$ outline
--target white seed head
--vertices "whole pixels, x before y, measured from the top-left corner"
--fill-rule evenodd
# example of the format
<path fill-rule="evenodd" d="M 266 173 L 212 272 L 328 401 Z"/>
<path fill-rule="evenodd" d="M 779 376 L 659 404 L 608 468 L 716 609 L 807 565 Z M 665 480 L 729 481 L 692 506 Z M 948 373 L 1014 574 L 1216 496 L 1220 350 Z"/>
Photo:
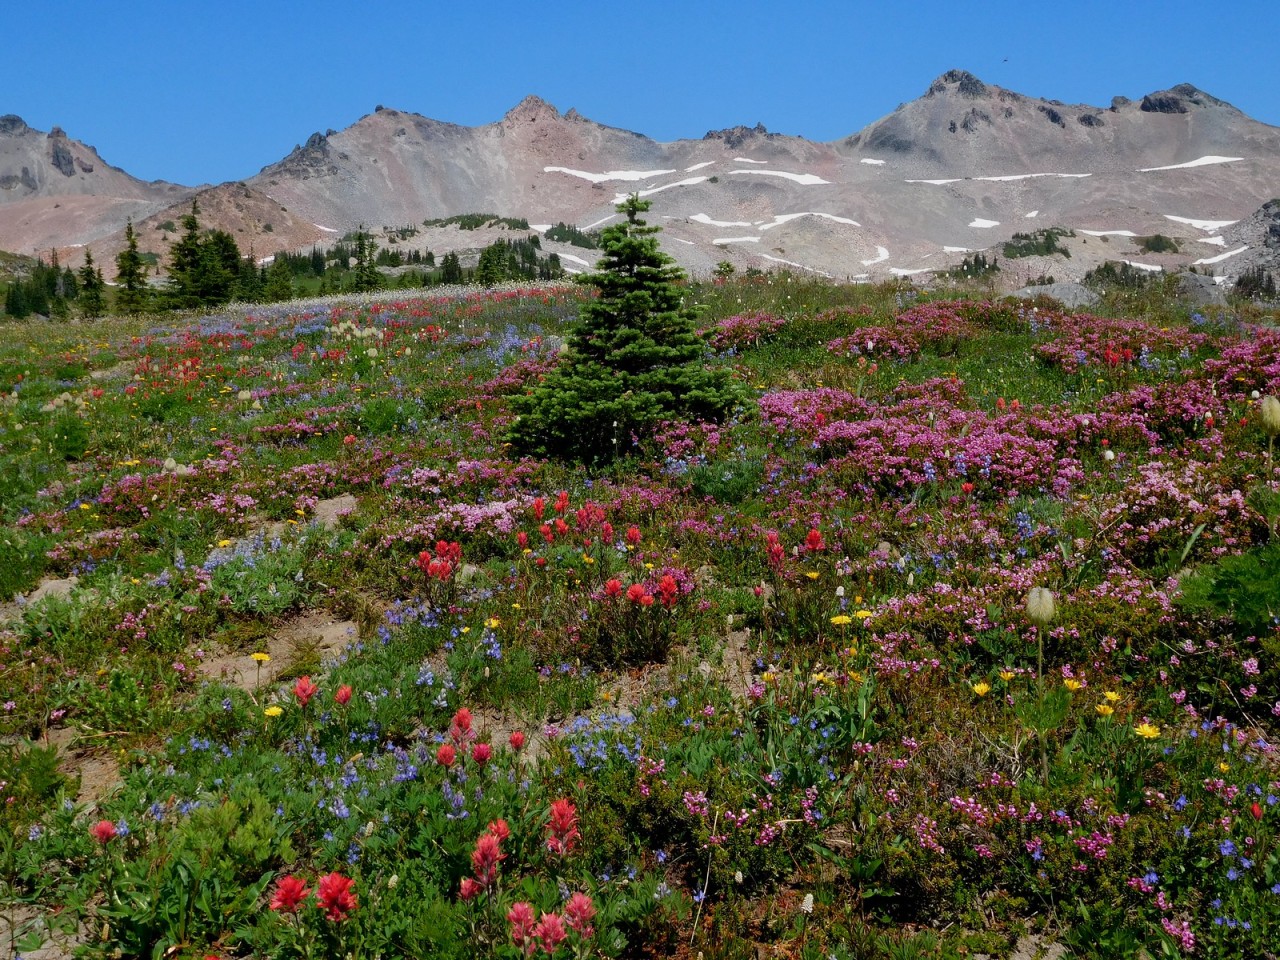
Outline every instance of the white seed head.
<path fill-rule="evenodd" d="M 1055 617 L 1055 598 L 1051 591 L 1043 587 L 1033 587 L 1026 596 L 1025 607 L 1028 619 L 1037 626 L 1044 627 Z"/>
<path fill-rule="evenodd" d="M 1269 395 L 1261 400 L 1259 409 L 1263 428 L 1272 438 L 1280 434 L 1280 400 L 1273 395 Z"/>

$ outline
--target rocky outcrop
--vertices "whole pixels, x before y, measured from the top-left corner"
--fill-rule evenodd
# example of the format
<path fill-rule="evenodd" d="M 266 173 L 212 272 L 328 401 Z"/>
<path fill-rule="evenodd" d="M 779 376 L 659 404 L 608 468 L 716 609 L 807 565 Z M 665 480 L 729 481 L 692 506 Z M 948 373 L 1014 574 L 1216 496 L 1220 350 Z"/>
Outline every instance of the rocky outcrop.
<path fill-rule="evenodd" d="M 973 74 L 963 70 L 955 69 L 946 72 L 936 79 L 930 86 L 926 94 L 929 97 L 948 92 L 953 86 L 959 95 L 973 99 L 986 97 L 989 92 L 987 85 Z"/>
<path fill-rule="evenodd" d="M 742 125 L 715 131 L 709 131 L 703 136 L 703 141 L 722 141 L 727 148 L 736 149 L 758 138 L 771 139 L 778 136 L 770 133 L 760 122 L 753 127 Z"/>
<path fill-rule="evenodd" d="M 0 116 L 0 135 L 16 136 L 25 133 L 30 129 L 22 119 L 22 118 L 16 115 L 11 114 Z"/>

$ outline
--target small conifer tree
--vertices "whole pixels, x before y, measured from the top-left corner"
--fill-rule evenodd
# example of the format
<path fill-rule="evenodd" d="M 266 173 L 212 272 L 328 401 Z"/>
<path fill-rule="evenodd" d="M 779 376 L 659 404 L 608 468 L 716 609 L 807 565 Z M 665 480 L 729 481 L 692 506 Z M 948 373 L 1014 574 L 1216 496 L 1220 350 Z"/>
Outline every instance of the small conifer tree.
<path fill-rule="evenodd" d="M 127 222 L 125 238 L 126 248 L 116 256 L 117 278 L 116 312 L 123 314 L 129 314 L 143 311 L 147 308 L 149 300 L 149 290 L 146 283 L 144 262 L 139 251 L 136 235 L 131 220 Z"/>
<path fill-rule="evenodd" d="M 578 325 L 570 336 L 567 356 L 535 389 L 515 402 L 517 416 L 508 437 L 516 452 L 589 463 L 605 462 L 629 451 L 633 436 L 644 437 L 663 419 L 719 420 L 732 410 L 739 398 L 726 370 L 709 369 L 703 364 L 704 346 L 696 331 L 692 312 L 684 307 L 677 282 L 684 275 L 659 248 L 655 235 L 659 231 L 638 218 L 650 205 L 633 194 L 617 208 L 627 219 L 602 231 L 600 246 L 604 253 L 598 271 L 583 281 L 599 290 L 599 297 L 582 307 Z"/>

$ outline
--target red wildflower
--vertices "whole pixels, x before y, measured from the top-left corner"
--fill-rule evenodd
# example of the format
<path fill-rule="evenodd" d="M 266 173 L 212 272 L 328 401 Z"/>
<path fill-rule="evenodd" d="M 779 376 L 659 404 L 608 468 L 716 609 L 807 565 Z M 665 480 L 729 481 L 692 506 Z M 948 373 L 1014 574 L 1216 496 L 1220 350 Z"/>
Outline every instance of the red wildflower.
<path fill-rule="evenodd" d="M 533 935 L 535 924 L 532 905 L 527 902 L 516 902 L 511 908 L 506 915 L 509 925 L 513 944 L 517 947 L 524 947 L 527 954 L 532 952 L 535 946 Z"/>
<path fill-rule="evenodd" d="M 544 522 L 539 528 L 540 532 L 544 539 L 549 544 L 554 543 L 555 536 L 550 525 Z"/>
<path fill-rule="evenodd" d="M 613 541 L 614 533 L 614 529 L 611 523 L 604 522 L 601 527 L 601 538 L 604 543 L 610 543 Z"/>
<path fill-rule="evenodd" d="M 571 849 L 575 840 L 579 838 L 575 805 L 566 798 L 554 800 L 550 807 L 550 817 L 548 828 L 550 835 L 547 839 L 546 844 L 549 851 L 558 854 L 567 854 Z"/>
<path fill-rule="evenodd" d="M 1006 402 L 1002 396 L 996 400 L 996 406 L 998 410 L 1002 411 L 1006 409 Z"/>
<path fill-rule="evenodd" d="M 442 744 L 437 751 L 436 758 L 438 764 L 445 767 L 451 767 L 456 760 L 457 756 L 454 747 L 449 744 Z"/>
<path fill-rule="evenodd" d="M 473 747 L 471 752 L 472 760 L 481 766 L 485 765 L 492 757 L 492 749 L 489 743 L 477 743 Z"/>
<path fill-rule="evenodd" d="M 499 839 L 491 833 L 484 833 L 478 839 L 475 848 L 471 856 L 473 871 L 476 880 L 487 887 L 496 880 L 498 865 L 505 855 L 501 853 Z"/>
<path fill-rule="evenodd" d="M 545 501 L 543 497 L 536 497 L 532 504 L 535 517 L 540 521 L 543 519 L 545 508 Z"/>
<path fill-rule="evenodd" d="M 453 720 L 453 725 L 465 733 L 471 731 L 473 719 L 469 709 L 465 707 L 461 707 L 455 713 Z"/>
<path fill-rule="evenodd" d="M 499 842 L 503 842 L 509 838 L 511 834 L 509 826 L 504 819 L 499 818 L 489 823 L 487 827 L 487 832 L 495 837 Z"/>
<path fill-rule="evenodd" d="M 1251 805 L 1249 809 L 1251 814 L 1255 820 L 1261 820 L 1263 817 L 1264 810 L 1259 803 L 1255 801 Z"/>
<path fill-rule="evenodd" d="M 557 535 L 562 537 L 568 534 L 570 529 L 566 522 L 561 518 L 556 518 L 554 522 L 554 527 Z"/>
<path fill-rule="evenodd" d="M 306 898 L 310 892 L 304 879 L 294 875 L 281 878 L 276 885 L 274 895 L 269 905 L 271 910 L 295 913 L 300 905 Z"/>
<path fill-rule="evenodd" d="M 806 537 L 805 546 L 808 551 L 813 552 L 824 550 L 826 546 L 821 533 L 817 528 L 811 528 Z"/>
<path fill-rule="evenodd" d="M 605 583 L 605 594 L 610 598 L 618 596 L 622 590 L 622 584 L 620 580 L 616 578 L 612 578 Z"/>
<path fill-rule="evenodd" d="M 470 877 L 463 877 L 460 883 L 459 896 L 461 900 L 468 901 L 472 899 L 483 891 L 485 888 Z"/>
<path fill-rule="evenodd" d="M 658 593 L 661 603 L 664 607 L 671 608 L 676 604 L 679 596 L 679 589 L 673 576 L 668 574 L 661 577 L 658 587 Z"/>
<path fill-rule="evenodd" d="M 974 489 L 974 484 L 970 482 L 964 482 L 961 486 L 963 493 L 967 494 L 971 494 Z"/>
<path fill-rule="evenodd" d="M 768 531 L 766 534 L 766 555 L 768 564 L 774 568 L 780 568 L 785 560 L 785 549 L 782 545 L 778 534 L 774 531 Z"/>
<path fill-rule="evenodd" d="M 101 844 L 105 845 L 117 836 L 118 832 L 115 824 L 108 820 L 103 819 L 99 821 L 90 828 L 90 835 Z"/>
<path fill-rule="evenodd" d="M 532 936 L 540 942 L 542 949 L 546 954 L 551 955 L 555 953 L 558 947 L 567 937 L 562 918 L 556 913 L 543 913 L 539 922 L 532 932 Z"/>
<path fill-rule="evenodd" d="M 343 921 L 357 906 L 357 900 L 354 891 L 354 880 L 334 872 L 319 878 L 317 890 L 317 903 L 331 921 Z"/>
<path fill-rule="evenodd" d="M 293 691 L 301 707 L 306 707 L 309 701 L 320 689 L 317 685 L 312 682 L 310 676 L 306 675 L 299 678 L 295 684 Z"/>
<path fill-rule="evenodd" d="M 517 751 L 521 751 L 525 743 L 525 736 L 522 731 L 517 730 L 512 732 L 509 738 L 509 743 L 512 748 Z"/>
<path fill-rule="evenodd" d="M 640 530 L 637 526 L 632 525 L 628 529 L 625 535 L 626 542 L 633 546 L 638 546 L 642 538 Z"/>
<path fill-rule="evenodd" d="M 632 584 L 627 590 L 626 594 L 627 600 L 633 603 L 647 606 L 651 604 L 653 600 L 652 596 L 647 593 L 642 585 L 638 584 Z"/>
<path fill-rule="evenodd" d="M 522 550 L 528 547 L 528 534 L 524 531 L 519 531 L 517 535 L 517 543 Z"/>
<path fill-rule="evenodd" d="M 351 685 L 341 685 L 335 693 L 334 700 L 340 705 L 344 706 L 348 704 L 352 696 L 353 691 Z"/>
<path fill-rule="evenodd" d="M 559 491 L 554 507 L 557 513 L 563 514 L 568 509 L 569 503 L 569 499 L 567 491 Z"/>
<path fill-rule="evenodd" d="M 596 911 L 591 897 L 584 892 L 575 892 L 570 898 L 565 910 L 565 914 L 569 927 L 575 930 L 584 938 L 590 937 L 594 931 L 589 922 L 595 917 Z"/>

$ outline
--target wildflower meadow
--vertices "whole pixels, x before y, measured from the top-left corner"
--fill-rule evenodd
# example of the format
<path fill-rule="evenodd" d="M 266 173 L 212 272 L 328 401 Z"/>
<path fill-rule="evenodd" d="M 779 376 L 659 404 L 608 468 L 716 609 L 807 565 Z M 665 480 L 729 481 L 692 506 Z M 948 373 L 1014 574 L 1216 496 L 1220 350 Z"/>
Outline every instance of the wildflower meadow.
<path fill-rule="evenodd" d="M 907 284 L 849 286 L 783 274 L 679 286 L 701 329 L 701 364 L 738 397 L 728 416 L 610 437 L 617 459 L 585 467 L 518 453 L 509 440 L 518 405 L 566 361 L 566 338 L 593 293 L 575 284 L 281 304 L 216 313 L 0 328 L 0 820 L 0 954 L 19 957 L 276 958 L 942 958 L 1022 956 L 1264 958 L 1280 956 L 1280 533 L 1280 328 L 1254 307 L 1195 309 L 1147 292 L 1080 315 L 1052 303 L 923 293 Z"/>

